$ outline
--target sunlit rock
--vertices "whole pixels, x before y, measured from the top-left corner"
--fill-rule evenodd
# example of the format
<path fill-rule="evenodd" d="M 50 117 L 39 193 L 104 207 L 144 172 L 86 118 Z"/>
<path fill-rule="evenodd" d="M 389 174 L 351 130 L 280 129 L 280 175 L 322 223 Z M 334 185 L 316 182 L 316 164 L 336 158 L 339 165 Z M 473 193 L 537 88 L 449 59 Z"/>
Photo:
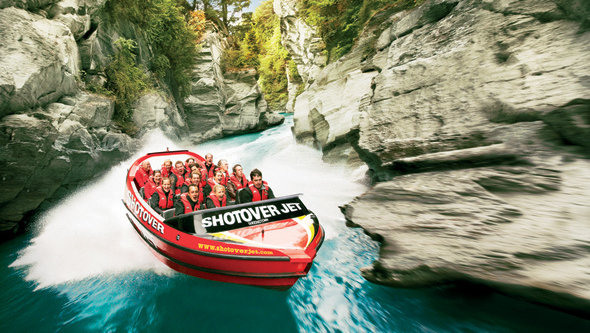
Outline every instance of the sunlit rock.
<path fill-rule="evenodd" d="M 12 113 L 53 102 L 65 95 L 75 94 L 77 88 L 76 77 L 80 66 L 77 45 L 70 31 L 63 23 L 46 19 L 39 15 L 33 14 L 21 9 L 11 7 L 0 10 L 0 117 Z"/>
<path fill-rule="evenodd" d="M 182 117 L 179 113 L 175 103 L 164 98 L 161 94 L 155 93 L 149 93 L 139 98 L 140 99 L 134 105 L 132 113 L 133 113 L 132 120 L 139 129 L 138 136 L 141 136 L 151 129 L 158 128 L 172 137 L 181 138 L 186 134 L 185 125 Z"/>

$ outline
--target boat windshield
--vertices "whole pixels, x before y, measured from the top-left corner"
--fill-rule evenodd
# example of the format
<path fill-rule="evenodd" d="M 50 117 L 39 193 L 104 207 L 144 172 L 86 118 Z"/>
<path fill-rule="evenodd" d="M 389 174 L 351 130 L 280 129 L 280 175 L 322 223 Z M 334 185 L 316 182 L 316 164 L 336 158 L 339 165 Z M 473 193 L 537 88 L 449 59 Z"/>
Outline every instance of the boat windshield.
<path fill-rule="evenodd" d="M 164 222 L 172 227 L 184 232 L 198 234 L 215 233 L 235 229 L 300 217 L 310 213 L 302 202 L 298 195 L 286 196 L 272 199 L 211 209 L 202 210 L 164 220 Z"/>

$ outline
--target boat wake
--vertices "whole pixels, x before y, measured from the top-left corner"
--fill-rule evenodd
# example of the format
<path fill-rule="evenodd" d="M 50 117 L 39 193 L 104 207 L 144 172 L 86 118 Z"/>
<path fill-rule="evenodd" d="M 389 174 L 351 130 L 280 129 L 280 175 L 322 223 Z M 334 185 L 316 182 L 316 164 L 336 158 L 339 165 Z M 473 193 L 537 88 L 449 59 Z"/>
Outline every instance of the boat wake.
<path fill-rule="evenodd" d="M 30 245 L 21 251 L 18 258 L 9 266 L 14 267 L 27 266 L 26 280 L 35 281 L 38 289 L 73 281 L 77 281 L 103 274 L 116 274 L 136 270 L 151 270 L 159 274 L 172 274 L 172 270 L 161 263 L 149 252 L 125 217 L 126 210 L 121 202 L 123 190 L 122 184 L 126 174 L 126 168 L 137 157 L 133 157 L 114 167 L 104 176 L 69 196 L 53 208 L 43 213 L 36 222 L 38 230 Z M 167 145 L 171 148 L 175 145 L 160 132 L 150 134 L 149 140 L 141 151 L 154 147 L 160 150 Z"/>

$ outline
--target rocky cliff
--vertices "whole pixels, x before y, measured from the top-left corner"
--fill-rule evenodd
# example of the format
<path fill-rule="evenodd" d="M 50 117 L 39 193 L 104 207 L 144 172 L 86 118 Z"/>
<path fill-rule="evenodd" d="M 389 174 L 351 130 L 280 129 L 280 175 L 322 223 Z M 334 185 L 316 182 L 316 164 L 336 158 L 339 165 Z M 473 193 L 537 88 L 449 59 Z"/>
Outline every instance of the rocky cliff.
<path fill-rule="evenodd" d="M 115 42 L 120 36 L 137 42 L 137 61 L 146 66 L 153 55 L 148 39 L 142 31 L 124 18 L 115 19 L 105 11 L 108 0 L 0 0 L 0 163 L 2 186 L 0 193 L 0 232 L 16 232 L 29 215 L 43 203 L 58 199 L 79 186 L 86 183 L 138 149 L 141 141 L 138 137 L 157 127 L 174 138 L 188 138 L 195 142 L 218 137 L 257 130 L 282 122 L 282 117 L 268 111 L 256 82 L 251 75 L 224 75 L 219 68 L 219 57 L 212 59 L 203 56 L 195 73 L 193 94 L 186 99 L 179 99 L 172 85 L 162 81 L 157 91 L 148 92 L 137 101 L 132 112 L 132 119 L 138 132 L 132 137 L 122 132 L 120 126 L 113 122 L 114 104 L 112 98 L 87 92 L 84 87 L 91 85 L 100 87 L 106 83 L 105 68 L 116 51 Z M 216 98 L 199 88 L 199 84 L 210 77 L 214 82 Z M 222 37 L 215 33 L 211 33 L 202 49 L 205 56 L 213 43 L 221 44 Z M 208 108 L 215 103 L 216 109 Z"/>
<path fill-rule="evenodd" d="M 431 0 L 411 10 L 393 14 L 382 12 L 374 16 L 350 53 L 311 75 L 304 93 L 296 98 L 294 134 L 299 141 L 319 147 L 328 159 L 341 159 L 356 153 L 369 167 L 373 180 L 379 183 L 370 190 L 342 208 L 349 224 L 361 227 L 381 243 L 380 259 L 362 273 L 369 280 L 394 286 L 422 286 L 459 280 L 469 280 L 538 302 L 590 317 L 589 277 L 590 259 L 588 236 L 590 152 L 590 37 L 588 29 L 589 3 L 584 1 L 474 1 Z M 274 5 L 283 8 L 283 44 L 300 59 L 314 58 L 287 45 L 297 45 L 304 34 L 295 29 L 292 0 L 276 0 Z"/>
<path fill-rule="evenodd" d="M 280 115 L 269 110 L 257 82 L 257 76 L 255 70 L 246 70 L 239 72 L 224 73 L 221 67 L 221 57 L 224 47 L 224 41 L 214 27 L 209 27 L 209 32 L 202 42 L 197 65 L 194 69 L 190 96 L 184 99 L 183 105 L 191 140 L 197 142 L 226 135 L 231 135 L 259 130 L 282 123 L 284 118 Z"/>

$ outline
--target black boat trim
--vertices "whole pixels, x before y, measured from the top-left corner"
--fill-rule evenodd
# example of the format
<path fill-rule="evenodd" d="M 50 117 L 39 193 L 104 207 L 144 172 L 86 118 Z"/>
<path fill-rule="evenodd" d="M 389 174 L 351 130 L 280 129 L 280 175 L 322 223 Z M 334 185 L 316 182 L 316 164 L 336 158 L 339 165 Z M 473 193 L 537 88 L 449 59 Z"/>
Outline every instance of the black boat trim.
<path fill-rule="evenodd" d="M 252 278 L 266 278 L 270 279 L 289 278 L 298 278 L 303 277 L 307 275 L 306 273 L 296 273 L 292 274 L 276 273 L 244 273 L 229 271 L 220 270 L 208 268 L 201 267 L 186 263 L 179 260 L 171 257 L 165 253 L 160 250 L 152 241 L 146 238 L 140 230 L 139 231 L 127 213 L 128 219 L 143 240 L 155 251 L 159 254 L 172 262 L 185 267 L 191 269 L 203 272 L 221 275 L 241 277 Z"/>
<path fill-rule="evenodd" d="M 188 150 L 184 149 L 186 150 L 180 150 L 166 151 L 154 152 L 148 153 L 145 155 L 154 155 L 166 153 L 185 153 L 190 151 Z"/>
<path fill-rule="evenodd" d="M 240 255 L 222 254 L 203 251 L 196 250 L 181 246 L 161 237 L 144 226 L 144 228 L 154 236 L 158 238 L 161 241 L 167 244 L 183 251 L 188 252 L 199 255 L 222 258 L 229 259 L 245 260 L 264 261 L 290 261 L 290 257 L 286 256 L 263 256 L 257 257 Z M 141 222 L 126 205 L 124 205 L 134 218 L 143 226 Z M 127 215 L 133 225 L 135 225 L 129 216 L 129 213 Z M 142 234 L 142 238 L 144 238 Z"/>

